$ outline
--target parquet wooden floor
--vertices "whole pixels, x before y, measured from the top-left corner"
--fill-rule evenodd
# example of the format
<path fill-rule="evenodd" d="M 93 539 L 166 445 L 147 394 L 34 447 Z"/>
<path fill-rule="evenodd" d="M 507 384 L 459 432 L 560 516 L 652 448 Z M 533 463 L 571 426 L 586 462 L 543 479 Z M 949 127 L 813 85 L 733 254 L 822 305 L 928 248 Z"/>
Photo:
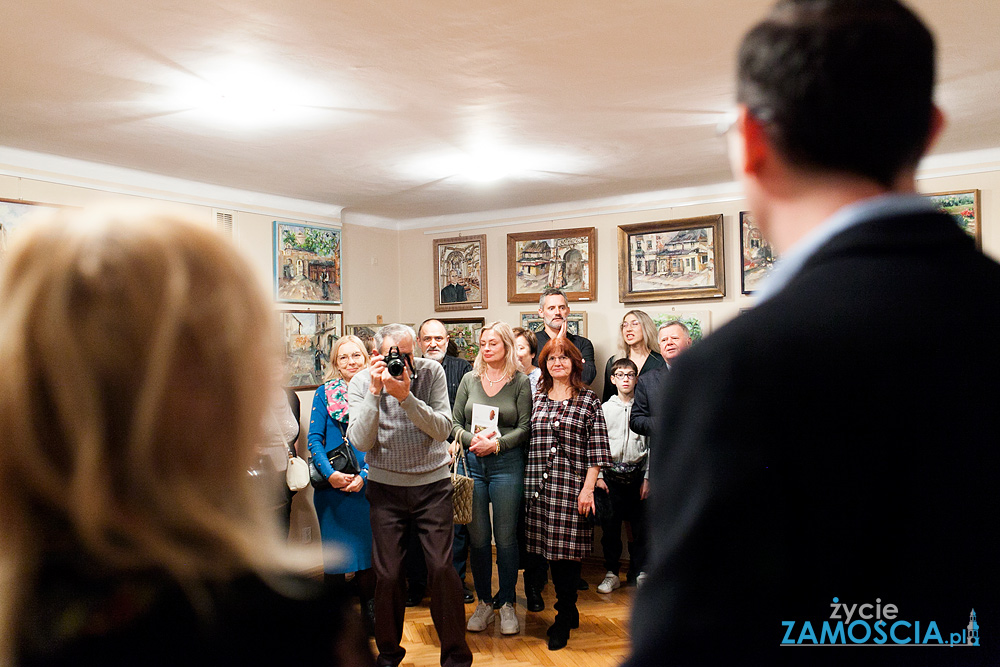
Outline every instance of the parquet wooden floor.
<path fill-rule="evenodd" d="M 516 613 L 521 627 L 520 634 L 507 636 L 500 635 L 499 618 L 483 632 L 466 634 L 476 667 L 496 666 L 501 667 L 611 667 L 622 662 L 629 650 L 628 624 L 634 587 L 625 585 L 608 595 L 595 592 L 604 575 L 604 569 L 598 563 L 584 562 L 583 577 L 590 585 L 589 590 L 579 592 L 580 628 L 572 631 L 567 647 L 558 651 L 548 651 L 546 631 L 553 621 L 555 596 L 551 581 L 543 593 L 547 608 L 539 613 L 526 612 L 522 578 L 518 577 Z M 402 667 L 437 667 L 440 662 L 440 649 L 425 597 L 422 605 L 406 609 L 403 644 L 407 652 Z M 475 603 L 465 605 L 467 619 L 475 608 Z M 497 589 L 495 565 L 493 591 Z M 471 586 L 471 572 L 466 578 Z"/>

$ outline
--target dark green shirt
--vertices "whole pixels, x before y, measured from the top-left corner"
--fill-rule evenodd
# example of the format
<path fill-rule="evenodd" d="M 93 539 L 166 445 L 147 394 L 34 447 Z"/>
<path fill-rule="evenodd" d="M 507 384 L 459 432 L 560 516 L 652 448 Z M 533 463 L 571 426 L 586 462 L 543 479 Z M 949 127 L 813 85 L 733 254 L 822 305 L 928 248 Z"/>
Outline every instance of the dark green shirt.
<path fill-rule="evenodd" d="M 473 437 L 471 427 L 473 404 L 478 403 L 497 407 L 499 412 L 498 418 L 500 451 L 526 445 L 530 434 L 530 422 L 532 403 L 530 383 L 527 376 L 518 370 L 514 376 L 496 395 L 491 397 L 483 390 L 480 378 L 470 371 L 463 378 L 458 389 L 453 411 L 454 435 L 461 440 L 463 447 L 468 448 Z"/>

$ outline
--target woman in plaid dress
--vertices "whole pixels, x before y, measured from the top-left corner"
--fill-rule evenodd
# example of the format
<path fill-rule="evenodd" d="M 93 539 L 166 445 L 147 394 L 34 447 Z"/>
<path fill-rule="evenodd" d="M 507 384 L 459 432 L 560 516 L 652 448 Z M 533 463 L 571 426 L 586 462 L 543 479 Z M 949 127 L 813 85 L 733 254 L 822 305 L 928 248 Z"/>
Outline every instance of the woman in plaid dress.
<path fill-rule="evenodd" d="M 525 495 L 527 511 L 527 549 L 536 567 L 549 560 L 557 599 L 555 623 L 548 630 L 550 651 L 566 646 L 571 629 L 579 627 L 579 615 L 576 605 L 582 558 L 590 554 L 593 542 L 593 530 L 584 515 L 595 512 L 594 489 L 600 468 L 611 464 L 608 434 L 599 398 L 582 381 L 583 359 L 576 347 L 561 334 L 548 342 L 539 354 L 539 365 L 542 371 L 531 419 L 531 436 L 525 476 Z"/>

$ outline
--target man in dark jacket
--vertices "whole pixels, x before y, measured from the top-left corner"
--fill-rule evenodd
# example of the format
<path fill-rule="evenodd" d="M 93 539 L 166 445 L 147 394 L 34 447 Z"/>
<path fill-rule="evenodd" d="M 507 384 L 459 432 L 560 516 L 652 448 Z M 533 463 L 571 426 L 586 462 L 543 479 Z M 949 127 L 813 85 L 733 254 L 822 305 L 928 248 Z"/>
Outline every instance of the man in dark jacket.
<path fill-rule="evenodd" d="M 932 35 L 912 12 L 895 0 L 784 0 L 744 38 L 739 54 L 738 117 L 728 135 L 733 166 L 761 229 L 782 257 L 755 307 L 714 333 L 682 357 L 671 371 L 651 456 L 652 545 L 647 584 L 639 591 L 633 613 L 633 653 L 627 665 L 1000 665 L 1000 641 L 979 639 L 978 620 L 1000 619 L 1000 496 L 995 485 L 1000 463 L 1000 384 L 1000 266 L 980 253 L 966 234 L 915 192 L 915 169 L 943 126 L 942 116 L 933 103 L 934 48 Z M 934 334 L 953 326 L 959 340 L 940 345 Z"/>

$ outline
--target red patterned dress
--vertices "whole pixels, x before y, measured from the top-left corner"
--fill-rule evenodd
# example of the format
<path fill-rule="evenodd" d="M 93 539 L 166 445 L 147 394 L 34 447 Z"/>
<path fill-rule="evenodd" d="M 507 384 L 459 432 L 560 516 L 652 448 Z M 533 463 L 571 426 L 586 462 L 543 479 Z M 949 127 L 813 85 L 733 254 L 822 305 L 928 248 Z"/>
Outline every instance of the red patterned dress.
<path fill-rule="evenodd" d="M 579 560 L 590 554 L 593 543 L 593 529 L 578 512 L 578 498 L 589 468 L 609 466 L 612 461 L 606 424 L 598 397 L 591 389 L 585 388 L 574 398 L 555 402 L 542 393 L 538 395 L 533 406 L 531 421 L 531 436 L 525 474 L 526 524 L 527 550 L 551 560 Z"/>

